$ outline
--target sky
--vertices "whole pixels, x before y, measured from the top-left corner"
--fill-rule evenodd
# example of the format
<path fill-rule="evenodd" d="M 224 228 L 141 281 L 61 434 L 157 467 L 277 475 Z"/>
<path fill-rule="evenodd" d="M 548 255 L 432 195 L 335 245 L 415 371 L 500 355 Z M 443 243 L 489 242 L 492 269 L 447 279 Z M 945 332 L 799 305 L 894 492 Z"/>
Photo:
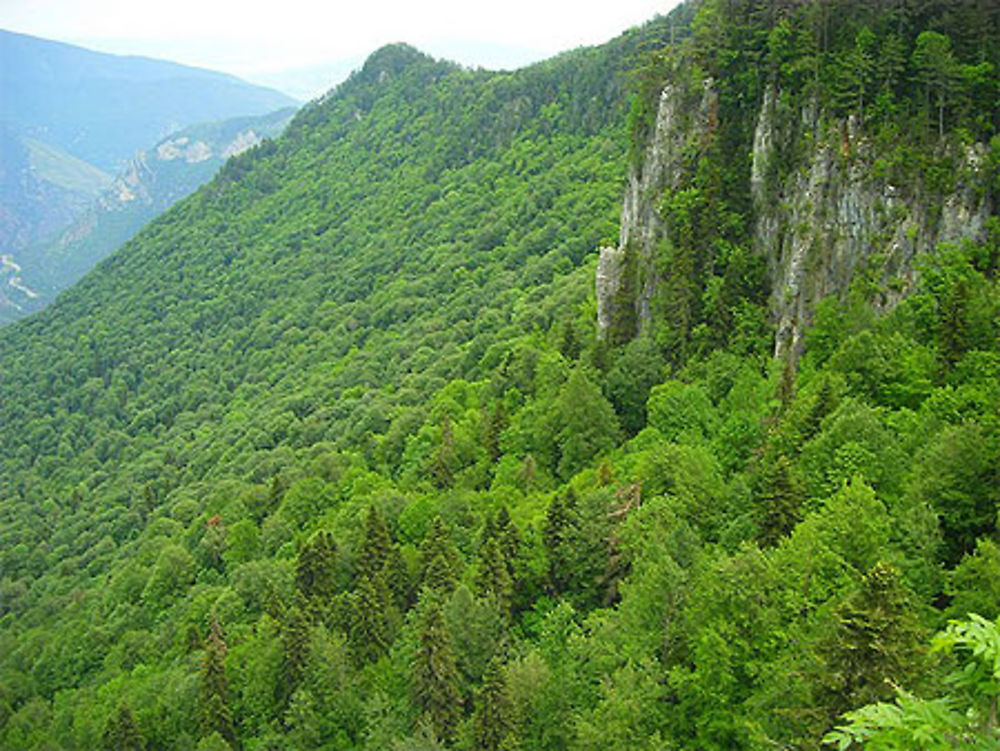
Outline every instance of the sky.
<path fill-rule="evenodd" d="M 679 0 L 615 0 L 593 4 L 584 0 L 358 0 L 280 0 L 266 4 L 241 0 L 0 0 L 0 28 L 79 45 L 104 52 L 144 55 L 226 72 L 251 81 L 277 86 L 300 98 L 312 97 L 335 84 L 382 44 L 405 41 L 428 53 L 472 66 L 511 69 L 575 47 L 604 42 L 630 27 L 669 11 Z"/>

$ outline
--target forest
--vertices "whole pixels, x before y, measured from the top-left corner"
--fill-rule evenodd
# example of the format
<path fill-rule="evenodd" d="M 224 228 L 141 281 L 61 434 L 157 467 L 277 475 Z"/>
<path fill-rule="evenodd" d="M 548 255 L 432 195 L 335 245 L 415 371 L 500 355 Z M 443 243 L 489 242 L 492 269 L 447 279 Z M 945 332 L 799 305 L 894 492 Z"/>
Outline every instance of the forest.
<path fill-rule="evenodd" d="M 1000 692 L 1000 216 L 1000 10 L 991 1 L 870 3 L 857 0 L 697 0 L 611 41 L 512 72 L 470 71 L 397 44 L 378 50 L 347 82 L 300 110 L 283 135 L 228 161 L 215 179 L 162 215 L 43 312 L 3 329 L 0 362 L 0 749 L 356 750 L 365 749 L 996 749 Z M 879 153 L 878 171 L 941 204 L 964 175 L 955 155 L 972 148 L 981 164 L 974 187 L 992 208 L 982 232 L 913 259 L 913 284 L 886 306 L 886 292 L 903 284 L 872 261 L 815 307 L 799 348 L 776 358 L 772 270 L 754 249 L 750 159 L 755 118 L 769 86 L 789 112 L 819 111 L 820 138 L 839 139 L 849 125 Z M 641 166 L 663 86 L 703 87 L 710 78 L 719 91 L 712 138 L 691 148 L 688 172 L 658 203 L 666 234 L 655 262 L 662 279 L 646 321 L 627 315 L 598 337 L 594 285 L 598 248 L 617 243 L 626 176 Z M 774 180 L 814 144 L 790 139 Z"/>

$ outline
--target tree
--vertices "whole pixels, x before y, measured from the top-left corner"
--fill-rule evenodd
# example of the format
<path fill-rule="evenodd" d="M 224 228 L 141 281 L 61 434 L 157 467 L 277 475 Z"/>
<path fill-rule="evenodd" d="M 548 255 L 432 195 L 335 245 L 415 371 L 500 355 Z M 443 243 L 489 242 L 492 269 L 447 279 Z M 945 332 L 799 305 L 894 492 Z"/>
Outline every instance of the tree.
<path fill-rule="evenodd" d="M 484 751 L 498 751 L 516 748 L 516 725 L 514 715 L 514 708 L 507 683 L 504 663 L 494 656 L 487 668 L 477 702 L 473 721 L 475 737 L 475 747 Z"/>
<path fill-rule="evenodd" d="M 373 662 L 386 652 L 392 640 L 392 622 L 394 615 L 391 597 L 383 576 L 377 576 L 373 579 L 366 575 L 362 577 L 354 593 L 352 600 L 353 606 L 349 637 L 352 648 L 359 663 Z"/>
<path fill-rule="evenodd" d="M 848 598 L 835 612 L 836 628 L 832 643 L 828 643 L 820 649 L 825 668 L 822 677 L 821 701 L 826 704 L 831 719 L 851 707 L 888 698 L 894 685 L 900 685 L 913 673 L 919 651 L 920 633 L 917 621 L 898 570 L 890 564 L 880 562 L 864 575 L 859 590 Z"/>
<path fill-rule="evenodd" d="M 756 481 L 755 496 L 759 529 L 758 539 L 762 547 L 771 547 L 792 530 L 801 517 L 801 507 L 805 494 L 800 482 L 794 477 L 792 464 L 786 455 L 782 454 L 772 461 L 765 459 Z"/>
<path fill-rule="evenodd" d="M 568 479 L 582 469 L 591 459 L 614 446 L 619 432 L 618 423 L 613 408 L 598 388 L 587 376 L 583 369 L 578 367 L 571 373 L 554 404 L 555 442 L 558 449 L 557 472 L 561 478 Z"/>
<path fill-rule="evenodd" d="M 305 615 L 297 604 L 293 604 L 284 614 L 280 635 L 282 651 L 282 664 L 278 692 L 279 703 L 284 706 L 302 682 L 309 649 L 309 622 Z"/>
<path fill-rule="evenodd" d="M 230 704 L 229 685 L 225 670 L 224 660 L 227 650 L 220 624 L 217 617 L 213 614 L 210 631 L 205 644 L 205 651 L 202 664 L 202 711 L 201 724 L 203 736 L 209 736 L 216 732 L 232 746 L 237 746 L 237 737 Z"/>
<path fill-rule="evenodd" d="M 434 519 L 421 544 L 420 553 L 420 586 L 442 591 L 451 590 L 458 578 L 458 574 L 461 568 L 461 557 L 451 540 L 451 534 L 447 524 L 438 515 Z"/>
<path fill-rule="evenodd" d="M 848 722 L 827 734 L 823 742 L 844 751 L 857 743 L 874 750 L 905 751 L 916 748 L 938 751 L 948 751 L 955 748 L 986 751 L 997 748 L 1000 743 L 998 724 L 998 702 L 1000 698 L 1000 622 L 986 620 L 973 612 L 963 621 L 954 621 L 932 641 L 932 651 L 963 657 L 964 663 L 943 681 L 956 689 L 956 693 L 930 699 L 919 698 L 899 688 L 893 703 L 881 702 L 867 705 L 843 715 Z"/>
<path fill-rule="evenodd" d="M 513 584 L 506 558 L 496 537 L 487 540 L 480 548 L 479 558 L 476 578 L 477 594 L 490 599 L 494 602 L 502 615 L 506 618 L 510 617 L 513 594 Z"/>
<path fill-rule="evenodd" d="M 323 613 L 334 594 L 334 577 L 336 561 L 336 545 L 331 534 L 323 529 L 312 536 L 299 552 L 296 564 L 296 587 L 310 613 L 315 617 Z"/>
<path fill-rule="evenodd" d="M 866 25 L 856 33 L 854 46 L 840 56 L 837 67 L 838 89 L 837 93 L 845 106 L 854 107 L 859 117 L 863 118 L 867 99 L 874 86 L 874 78 L 876 70 L 875 57 L 877 40 L 874 34 Z"/>
<path fill-rule="evenodd" d="M 432 598 L 424 603 L 424 611 L 419 623 L 418 644 L 412 671 L 412 693 L 415 703 L 440 738 L 448 739 L 453 736 L 461 715 L 462 697 L 459 688 L 459 674 L 452 649 L 451 638 L 439 602 Z"/>
<path fill-rule="evenodd" d="M 385 518 L 376 505 L 370 505 L 365 517 L 363 537 L 356 565 L 356 572 L 359 579 L 366 576 L 371 579 L 381 573 L 389 558 L 392 540 Z"/>
<path fill-rule="evenodd" d="M 550 592 L 557 594 L 565 592 L 569 587 L 572 575 L 572 562 L 573 544 L 576 537 L 577 519 L 577 498 L 574 490 L 570 487 L 564 495 L 556 495 L 551 502 L 546 514 L 543 537 L 548 560 L 548 580 Z"/>
<path fill-rule="evenodd" d="M 953 54 L 951 41 L 948 36 L 934 31 L 923 31 L 917 38 L 911 61 L 915 70 L 916 81 L 924 87 L 925 97 L 925 106 L 929 111 L 932 100 L 937 108 L 939 137 L 943 137 L 944 127 L 944 111 L 958 90 L 959 78 L 959 69 Z"/>
<path fill-rule="evenodd" d="M 103 748 L 107 751 L 145 751 L 145 742 L 129 706 L 124 703 L 119 706 L 118 712 L 108 717 L 103 736 Z"/>

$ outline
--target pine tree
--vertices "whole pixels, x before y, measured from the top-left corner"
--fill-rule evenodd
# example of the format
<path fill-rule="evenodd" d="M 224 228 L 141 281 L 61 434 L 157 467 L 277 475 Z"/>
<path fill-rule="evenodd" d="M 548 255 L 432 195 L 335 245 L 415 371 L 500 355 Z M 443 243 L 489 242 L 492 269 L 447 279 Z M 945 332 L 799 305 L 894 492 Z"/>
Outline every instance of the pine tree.
<path fill-rule="evenodd" d="M 476 706 L 474 717 L 475 747 L 481 751 L 498 751 L 516 748 L 516 726 L 514 718 L 514 707 L 506 679 L 506 672 L 503 664 L 497 657 L 490 662 L 483 679 L 483 684 Z"/>
<path fill-rule="evenodd" d="M 453 651 L 451 637 L 440 605 L 434 598 L 425 603 L 425 611 L 421 620 L 418 638 L 418 647 L 413 666 L 412 683 L 412 692 L 415 703 L 440 738 L 451 739 L 461 716 L 462 698 L 459 687 L 459 673 Z"/>
<path fill-rule="evenodd" d="M 924 86 L 925 94 L 925 106 L 929 113 L 932 105 L 936 106 L 939 137 L 943 137 L 945 108 L 952 102 L 959 85 L 959 67 L 954 57 L 951 40 L 948 36 L 932 31 L 923 31 L 917 38 L 911 61 L 916 73 L 916 81 Z"/>
<path fill-rule="evenodd" d="M 129 706 L 123 703 L 119 707 L 118 712 L 108 717 L 103 736 L 103 748 L 107 751 L 145 751 L 145 742 Z"/>
<path fill-rule="evenodd" d="M 221 627 L 217 618 L 213 613 L 210 632 L 206 640 L 202 668 L 202 712 L 201 723 L 203 737 L 217 732 L 234 748 L 237 743 L 237 737 L 230 706 L 228 681 L 226 676 L 224 662 L 227 649 Z"/>

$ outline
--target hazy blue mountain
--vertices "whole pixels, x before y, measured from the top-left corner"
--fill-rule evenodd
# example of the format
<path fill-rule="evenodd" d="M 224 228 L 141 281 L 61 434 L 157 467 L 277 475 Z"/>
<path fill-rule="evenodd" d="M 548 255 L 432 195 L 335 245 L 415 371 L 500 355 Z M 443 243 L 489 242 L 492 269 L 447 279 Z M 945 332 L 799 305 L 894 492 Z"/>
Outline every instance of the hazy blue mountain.
<path fill-rule="evenodd" d="M 291 98 L 275 90 L 253 85 L 230 75 L 148 58 L 104 54 L 65 44 L 0 30 L 0 121 L 19 133 L 56 146 L 106 171 L 116 172 L 135 151 L 186 125 L 238 116 L 264 114 L 296 103 Z"/>
<path fill-rule="evenodd" d="M 134 171 L 137 152 L 192 124 L 260 116 L 296 104 L 290 97 L 275 90 L 247 83 L 230 75 L 147 58 L 110 55 L 0 29 L 0 320 L 7 320 L 44 305 L 51 295 L 128 237 L 146 221 L 209 178 L 222 162 L 227 144 L 215 143 L 228 126 L 199 140 L 213 143 L 212 157 L 188 157 L 144 187 L 144 197 L 110 223 L 98 220 L 100 209 L 87 210 L 112 186 L 115 173 Z M 38 268 L 35 263 L 47 242 L 60 248 L 58 273 L 52 277 L 53 266 Z M 259 125 L 257 135 L 272 133 L 271 125 Z M 238 129 L 252 127 L 248 121 L 231 125 Z"/>
<path fill-rule="evenodd" d="M 82 185 L 90 175 L 87 168 L 104 178 L 100 183 L 101 190 L 68 226 L 52 239 L 29 247 L 0 266 L 0 322 L 9 321 L 47 306 L 59 291 L 71 285 L 95 264 L 128 240 L 148 222 L 210 179 L 226 160 L 281 132 L 294 115 L 294 108 L 286 108 L 263 116 L 242 117 L 191 126 L 162 139 L 151 148 L 137 151 L 126 167 L 113 180 L 82 162 L 76 163 L 81 173 L 77 179 Z M 68 184 L 74 162 L 62 165 Z"/>

